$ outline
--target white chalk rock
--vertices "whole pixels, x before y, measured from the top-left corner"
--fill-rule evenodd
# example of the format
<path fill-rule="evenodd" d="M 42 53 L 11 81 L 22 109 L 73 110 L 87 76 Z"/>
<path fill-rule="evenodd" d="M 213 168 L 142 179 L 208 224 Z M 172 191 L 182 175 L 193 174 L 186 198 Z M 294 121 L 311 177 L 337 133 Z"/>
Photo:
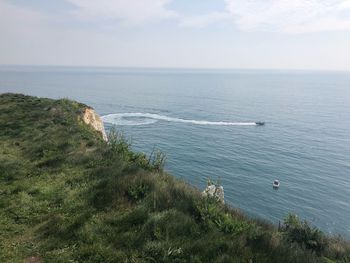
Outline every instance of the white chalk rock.
<path fill-rule="evenodd" d="M 94 129 L 101 133 L 103 140 L 107 142 L 108 140 L 104 127 L 104 125 L 99 115 L 91 108 L 86 108 L 83 113 L 83 121 Z"/>
<path fill-rule="evenodd" d="M 205 196 L 213 197 L 219 201 L 219 202 L 224 203 L 225 203 L 224 198 L 224 191 L 223 186 L 219 185 L 218 185 L 210 184 L 212 185 L 208 185 L 206 189 L 202 192 L 202 195 Z"/>

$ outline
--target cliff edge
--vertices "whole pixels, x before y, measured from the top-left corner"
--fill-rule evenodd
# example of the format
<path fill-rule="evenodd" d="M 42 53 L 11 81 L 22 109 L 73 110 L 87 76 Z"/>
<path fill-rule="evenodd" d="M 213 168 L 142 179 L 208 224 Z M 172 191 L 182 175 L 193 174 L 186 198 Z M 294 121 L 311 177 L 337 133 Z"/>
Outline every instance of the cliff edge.
<path fill-rule="evenodd" d="M 148 156 L 131 150 L 130 143 L 116 133 L 109 134 L 109 143 L 105 143 L 106 137 L 101 119 L 92 108 L 84 104 L 66 99 L 55 100 L 15 94 L 0 94 L 0 263 L 27 262 L 75 262 L 98 263 L 140 262 L 183 263 L 191 262 L 212 263 L 216 262 L 303 263 L 350 262 L 350 245 L 340 238 L 328 236 L 292 215 L 279 228 L 266 222 L 247 217 L 237 210 L 223 203 L 223 189 L 211 183 L 205 198 L 198 190 L 163 171 L 165 156 L 157 151 Z"/>

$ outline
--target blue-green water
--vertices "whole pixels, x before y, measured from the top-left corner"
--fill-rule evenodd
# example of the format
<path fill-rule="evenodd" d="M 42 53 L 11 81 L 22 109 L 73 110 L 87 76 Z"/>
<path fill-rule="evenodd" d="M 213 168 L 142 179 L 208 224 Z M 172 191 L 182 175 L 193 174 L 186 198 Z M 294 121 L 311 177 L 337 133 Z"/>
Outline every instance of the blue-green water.
<path fill-rule="evenodd" d="M 131 140 L 134 148 L 149 153 L 155 146 L 168 154 L 167 169 L 176 176 L 201 189 L 205 187 L 207 178 L 220 179 L 225 189 L 225 198 L 227 202 L 253 216 L 261 217 L 276 223 L 290 212 L 296 213 L 326 231 L 350 236 L 350 74 L 329 72 L 245 71 L 143 70 L 96 68 L 11 68 L 1 67 L 0 72 L 0 92 L 19 92 L 27 94 L 55 98 L 69 97 L 92 106 L 102 115 L 116 114 L 103 119 L 116 124 Z M 272 182 L 276 178 L 282 182 L 279 190 L 272 190 Z M 250 125 L 257 121 L 266 121 L 266 126 Z"/>

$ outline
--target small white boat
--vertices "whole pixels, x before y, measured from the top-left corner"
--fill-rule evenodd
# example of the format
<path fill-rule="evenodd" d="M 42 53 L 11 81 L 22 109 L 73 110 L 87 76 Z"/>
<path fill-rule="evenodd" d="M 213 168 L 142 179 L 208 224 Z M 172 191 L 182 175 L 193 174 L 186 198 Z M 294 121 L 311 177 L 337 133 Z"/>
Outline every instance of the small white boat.
<path fill-rule="evenodd" d="M 274 180 L 273 184 L 273 188 L 279 188 L 280 184 L 279 180 Z"/>

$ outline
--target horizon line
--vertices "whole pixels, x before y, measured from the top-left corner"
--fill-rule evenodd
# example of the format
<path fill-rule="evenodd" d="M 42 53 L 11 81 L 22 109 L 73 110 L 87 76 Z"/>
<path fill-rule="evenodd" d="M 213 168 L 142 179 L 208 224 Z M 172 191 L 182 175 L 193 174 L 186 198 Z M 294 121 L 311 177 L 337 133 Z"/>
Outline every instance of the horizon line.
<path fill-rule="evenodd" d="M 0 69 L 9 68 L 7 69 L 16 68 L 24 68 L 28 67 L 35 68 L 68 68 L 93 69 L 91 68 L 98 69 L 109 69 L 132 70 L 177 70 L 192 71 L 190 70 L 199 71 L 279 71 L 284 72 L 282 71 L 307 72 L 329 72 L 350 73 L 350 69 L 312 69 L 304 68 L 306 69 L 296 68 L 227 68 L 223 68 L 217 67 L 219 68 L 201 67 L 176 67 L 178 66 L 171 67 L 165 66 L 167 67 L 157 66 L 114 66 L 108 65 L 110 66 L 94 65 L 64 65 L 42 64 L 0 64 Z"/>

